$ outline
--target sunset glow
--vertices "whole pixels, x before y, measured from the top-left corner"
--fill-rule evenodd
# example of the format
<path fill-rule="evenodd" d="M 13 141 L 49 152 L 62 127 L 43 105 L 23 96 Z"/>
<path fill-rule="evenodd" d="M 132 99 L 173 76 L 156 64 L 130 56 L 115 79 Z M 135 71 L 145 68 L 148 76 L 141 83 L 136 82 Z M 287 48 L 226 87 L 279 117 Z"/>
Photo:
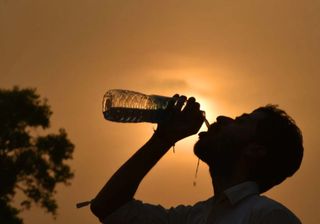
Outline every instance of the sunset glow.
<path fill-rule="evenodd" d="M 300 217 L 303 223 L 312 224 L 320 223 L 319 207 L 320 181 L 317 176 L 320 154 L 319 145 L 320 109 L 319 98 L 320 68 L 319 64 L 320 52 L 320 2 L 311 0 L 299 1 L 195 1 L 138 1 L 87 1 L 83 0 L 57 1 L 0 1 L 0 88 L 11 88 L 15 85 L 36 88 L 41 96 L 47 98 L 53 112 L 50 129 L 55 132 L 63 126 L 75 147 L 74 158 L 70 164 L 75 173 L 71 186 L 58 186 L 57 198 L 59 207 L 57 221 L 36 206 L 22 214 L 26 224 L 63 224 L 76 223 L 93 224 L 99 222 L 87 208 L 76 210 L 74 205 L 79 201 L 90 200 L 120 166 L 134 154 L 152 135 L 156 125 L 147 123 L 123 124 L 107 121 L 103 118 L 101 104 L 104 93 L 110 89 L 126 89 L 149 94 L 172 96 L 176 93 L 196 98 L 210 123 L 215 122 L 217 116 L 222 115 L 234 117 L 269 103 L 277 104 L 295 119 L 304 136 L 305 153 L 301 168 L 295 175 L 266 194 L 286 205 Z M 214 194 L 206 165 L 201 162 L 196 187 L 192 185 L 197 162 L 197 158 L 193 155 L 193 146 L 199 137 L 195 135 L 176 143 L 175 152 L 169 151 L 143 181 L 136 196 L 140 200 L 169 207 L 181 204 L 191 204 L 210 197 Z M 207 127 L 203 125 L 200 131 L 206 131 Z"/>

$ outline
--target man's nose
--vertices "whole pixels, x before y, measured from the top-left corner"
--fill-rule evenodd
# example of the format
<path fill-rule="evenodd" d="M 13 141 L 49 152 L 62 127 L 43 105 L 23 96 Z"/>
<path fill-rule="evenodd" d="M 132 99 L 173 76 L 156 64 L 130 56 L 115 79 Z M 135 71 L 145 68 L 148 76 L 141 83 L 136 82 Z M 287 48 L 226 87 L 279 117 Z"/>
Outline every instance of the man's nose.
<path fill-rule="evenodd" d="M 222 124 L 227 124 L 233 121 L 235 121 L 231 118 L 226 116 L 218 116 L 217 119 L 216 118 L 218 125 L 219 123 Z"/>

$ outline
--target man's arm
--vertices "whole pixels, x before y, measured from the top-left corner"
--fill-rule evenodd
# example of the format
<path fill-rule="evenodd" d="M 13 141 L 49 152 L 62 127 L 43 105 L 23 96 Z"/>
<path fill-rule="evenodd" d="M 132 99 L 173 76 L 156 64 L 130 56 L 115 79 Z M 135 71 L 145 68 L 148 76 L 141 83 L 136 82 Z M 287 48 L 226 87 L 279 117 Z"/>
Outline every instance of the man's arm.
<path fill-rule="evenodd" d="M 91 203 L 91 210 L 101 221 L 120 207 L 132 199 L 140 183 L 144 177 L 171 147 L 178 141 L 182 139 L 198 132 L 203 122 L 204 118 L 199 104 L 195 100 L 194 98 L 189 98 L 185 107 L 183 108 L 186 98 L 185 96 L 181 96 L 175 95 L 177 101 L 171 103 L 166 110 L 167 115 L 167 119 L 159 124 L 154 134 L 148 142 L 143 146 L 124 164 L 120 168 L 105 185 Z"/>

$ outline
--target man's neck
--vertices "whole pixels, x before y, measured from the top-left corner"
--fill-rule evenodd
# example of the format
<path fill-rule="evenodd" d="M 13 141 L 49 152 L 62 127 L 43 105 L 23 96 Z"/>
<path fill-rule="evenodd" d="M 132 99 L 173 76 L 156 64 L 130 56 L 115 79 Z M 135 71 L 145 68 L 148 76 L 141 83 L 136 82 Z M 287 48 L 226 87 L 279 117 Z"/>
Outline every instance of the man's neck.
<path fill-rule="evenodd" d="M 231 175 L 220 175 L 213 173 L 215 172 L 209 172 L 211 173 L 212 183 L 214 191 L 214 195 L 217 196 L 221 195 L 226 190 L 231 187 L 241 183 L 247 181 L 247 179 L 245 176 L 241 175 L 235 175 L 237 174 Z"/>

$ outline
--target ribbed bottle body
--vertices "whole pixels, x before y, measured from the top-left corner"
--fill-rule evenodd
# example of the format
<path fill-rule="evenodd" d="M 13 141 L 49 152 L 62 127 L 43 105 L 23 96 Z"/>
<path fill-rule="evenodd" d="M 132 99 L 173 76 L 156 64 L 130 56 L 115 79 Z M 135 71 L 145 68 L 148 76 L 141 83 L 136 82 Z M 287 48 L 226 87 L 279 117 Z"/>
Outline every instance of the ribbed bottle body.
<path fill-rule="evenodd" d="M 164 110 L 165 110 L 170 100 L 173 100 L 173 98 L 169 97 L 154 95 L 148 95 L 128 90 L 113 89 L 106 92 L 103 99 L 103 112 L 105 119 L 112 121 L 130 123 L 143 122 L 158 123 L 164 118 L 165 114 Z"/>

